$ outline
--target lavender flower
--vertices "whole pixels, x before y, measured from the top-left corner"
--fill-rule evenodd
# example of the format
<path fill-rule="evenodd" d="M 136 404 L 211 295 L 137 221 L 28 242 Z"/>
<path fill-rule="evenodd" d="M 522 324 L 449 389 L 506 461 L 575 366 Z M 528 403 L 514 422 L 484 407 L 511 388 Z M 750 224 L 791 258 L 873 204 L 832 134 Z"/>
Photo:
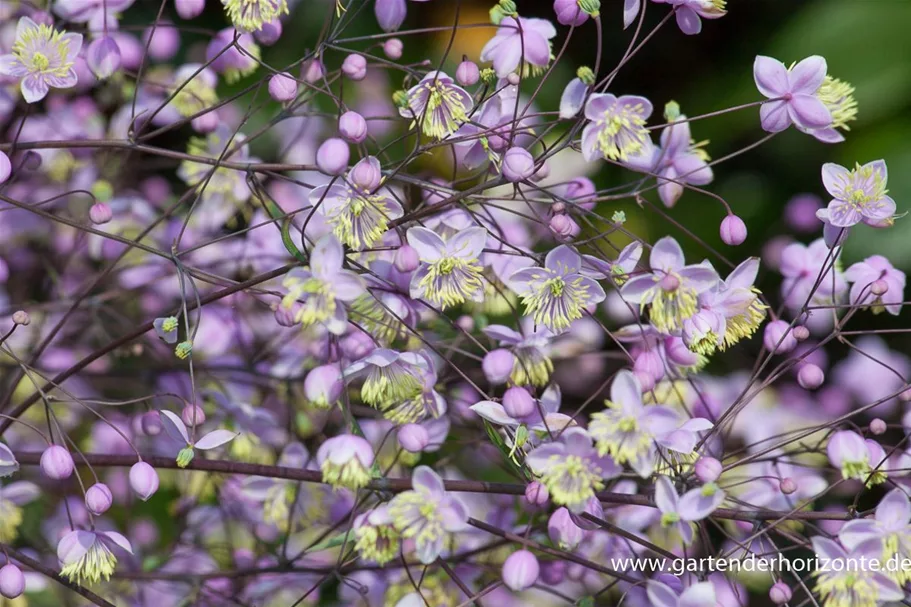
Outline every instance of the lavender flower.
<path fill-rule="evenodd" d="M 718 19 L 726 14 L 726 0 L 652 0 L 657 3 L 666 3 L 674 7 L 675 18 L 679 27 L 684 34 L 693 35 L 700 33 L 702 26 L 701 19 Z"/>
<path fill-rule="evenodd" d="M 826 106 L 817 96 L 817 92 L 825 79 L 827 67 L 825 59 L 819 56 L 812 56 L 801 61 L 789 70 L 781 62 L 767 56 L 757 56 L 754 65 L 754 79 L 759 90 L 764 96 L 772 100 L 763 104 L 760 109 L 762 128 L 769 132 L 776 133 L 786 129 L 792 124 L 806 130 L 828 128 L 833 122 L 832 114 Z"/>
<path fill-rule="evenodd" d="M 896 204 L 892 198 L 887 195 L 886 187 L 888 174 L 886 164 L 882 159 L 862 165 L 857 164 L 852 171 L 833 163 L 826 163 L 822 169 L 822 179 L 827 190 L 833 197 L 826 209 L 817 210 L 817 217 L 837 228 L 848 228 L 861 222 L 876 225 L 882 222 L 891 222 L 896 209 Z"/>
<path fill-rule="evenodd" d="M 87 24 L 89 31 L 95 33 L 118 29 L 118 16 L 132 6 L 135 0 L 54 0 L 52 10 L 64 20 L 75 23 L 83 23 Z"/>
<path fill-rule="evenodd" d="M 399 110 L 403 117 L 414 119 L 420 126 L 425 135 L 438 139 L 445 139 L 468 120 L 468 112 L 473 105 L 472 97 L 463 89 L 454 83 L 453 79 L 442 71 L 431 71 L 422 78 L 420 82 L 407 91 L 408 106 Z"/>
<path fill-rule="evenodd" d="M 365 357 L 346 368 L 343 374 L 346 378 L 366 374 L 366 378 L 361 390 L 361 397 L 367 404 L 381 408 L 388 408 L 397 403 L 414 398 L 423 392 L 423 382 L 422 369 L 426 367 L 427 361 L 423 357 L 411 352 L 401 353 L 388 349 L 378 348 Z"/>
<path fill-rule="evenodd" d="M 412 477 L 412 490 L 400 494 L 393 499 L 389 506 L 389 514 L 395 528 L 404 540 L 414 540 L 417 558 L 424 564 L 428 565 L 434 562 L 444 549 L 446 541 L 466 527 L 469 514 L 467 507 L 459 498 L 447 492 L 440 476 L 427 466 L 419 466 L 414 471 Z"/>
<path fill-rule="evenodd" d="M 35 103 L 43 99 L 48 93 L 50 88 L 70 88 L 76 86 L 78 77 L 73 67 L 75 59 L 81 49 L 83 38 L 78 34 L 61 32 L 46 24 L 38 24 L 28 17 L 23 17 L 18 21 L 15 38 L 10 54 L 0 56 L 0 74 L 20 79 L 20 86 L 23 97 L 27 103 Z"/>
<path fill-rule="evenodd" d="M 508 282 L 511 289 L 521 296 L 527 314 L 532 315 L 536 324 L 540 324 L 558 333 L 568 328 L 574 320 L 581 318 L 586 308 L 604 300 L 606 294 L 596 281 L 580 273 L 583 261 L 581 256 L 570 247 L 563 245 L 554 249 L 547 254 L 543 268 L 539 267 L 520 269 L 509 277 Z"/>
<path fill-rule="evenodd" d="M 91 583 L 109 580 L 117 564 L 117 559 L 111 549 L 117 547 L 133 554 L 133 549 L 128 539 L 119 533 L 111 531 L 97 532 L 74 530 L 62 537 L 57 546 L 58 559 L 64 564 L 59 574 L 73 582 L 80 583 L 84 581 Z"/>
<path fill-rule="evenodd" d="M 707 517 L 720 506 L 725 497 L 725 493 L 712 483 L 706 484 L 699 488 L 692 489 L 681 496 L 677 492 L 671 480 L 666 476 L 659 476 L 655 484 L 655 502 L 661 513 L 661 526 L 671 528 L 678 532 L 685 545 L 689 545 L 694 539 L 694 523 Z"/>
<path fill-rule="evenodd" d="M 490 325 L 483 330 L 485 334 L 499 341 L 501 345 L 509 346 L 516 359 L 510 378 L 513 383 L 517 385 L 531 384 L 537 386 L 546 386 L 553 370 L 553 363 L 549 356 L 549 346 L 552 336 L 551 332 L 546 329 L 534 330 L 530 329 L 521 333 L 503 325 Z"/>
<path fill-rule="evenodd" d="M 532 431 L 551 432 L 559 432 L 576 423 L 571 416 L 559 412 L 562 398 L 559 386 L 553 385 L 548 387 L 535 404 L 531 413 L 516 417 L 509 414 L 503 404 L 492 401 L 481 401 L 471 406 L 471 410 L 481 417 L 494 424 L 515 428 L 523 424 Z"/>
<path fill-rule="evenodd" d="M 410 285 L 411 297 L 416 299 L 423 298 L 443 310 L 448 307 L 462 303 L 468 300 L 483 301 L 483 292 L 481 275 L 482 267 L 478 261 L 487 239 L 487 231 L 483 228 L 477 227 L 464 230 L 446 241 L 430 229 L 415 227 L 408 230 L 407 235 L 408 243 L 417 251 L 422 264 L 413 274 Z"/>
<path fill-rule="evenodd" d="M 551 22 L 543 19 L 515 17 L 509 16 L 502 19 L 495 35 L 482 49 L 480 59 L 485 62 L 491 62 L 498 78 L 504 78 L 521 68 L 521 77 L 535 76 L 543 72 L 551 60 L 551 39 L 556 36 L 556 30 Z"/>
<path fill-rule="evenodd" d="M 9 476 L 18 471 L 19 465 L 12 451 L 4 444 L 0 442 L 0 478 Z"/>
<path fill-rule="evenodd" d="M 891 314 L 896 316 L 900 313 L 906 281 L 905 273 L 893 267 L 891 263 L 884 257 L 880 255 L 874 255 L 850 266 L 844 273 L 845 280 L 852 284 L 850 291 L 849 300 L 853 305 L 871 305 L 873 313 L 879 313 L 884 310 Z"/>
<path fill-rule="evenodd" d="M 38 498 L 41 492 L 38 486 L 28 481 L 18 481 L 0 487 L 0 541 L 10 543 L 16 540 L 19 527 L 23 520 L 22 507 Z"/>
<path fill-rule="evenodd" d="M 822 562 L 826 562 L 829 566 L 819 571 L 815 589 L 823 598 L 823 607 L 874 607 L 880 603 L 903 600 L 904 594 L 898 585 L 883 573 L 861 565 L 881 556 L 871 545 L 861 545 L 847 551 L 837 543 L 827 538 L 817 536 L 812 538 L 812 545 L 818 559 Z"/>
<path fill-rule="evenodd" d="M 192 461 L 195 455 L 195 450 L 210 450 L 221 446 L 237 438 L 239 433 L 224 429 L 214 430 L 195 440 L 191 437 L 187 427 L 179 416 L 170 411 L 164 410 L 160 412 L 162 424 L 168 436 L 182 446 L 175 461 L 179 467 L 184 468 Z"/>
<path fill-rule="evenodd" d="M 374 460 L 373 448 L 367 440 L 359 436 L 347 434 L 342 434 L 330 438 L 321 445 L 317 453 L 317 460 L 323 474 L 323 480 L 335 488 L 343 487 L 354 490 L 364 487 L 369 483 L 371 476 L 371 470 Z"/>
<path fill-rule="evenodd" d="M 651 102 L 640 96 L 625 96 L 617 97 L 611 94 L 591 94 L 585 106 L 585 118 L 590 121 L 583 130 L 581 145 L 584 158 L 589 161 L 602 157 L 609 160 L 618 160 L 625 161 L 641 152 L 650 142 L 645 124 L 654 109 Z"/>
<path fill-rule="evenodd" d="M 881 562 L 886 563 L 897 557 L 898 562 L 911 557 L 911 502 L 903 489 L 897 488 L 889 492 L 878 504 L 873 518 L 857 519 L 849 521 L 839 530 L 838 536 L 842 544 L 850 551 L 863 547 L 880 546 L 882 551 L 880 558 Z M 899 566 L 896 571 L 885 572 L 902 585 L 911 579 L 911 570 Z"/>
<path fill-rule="evenodd" d="M 791 310 L 798 310 L 808 302 L 822 305 L 829 304 L 841 297 L 848 288 L 844 277 L 835 264 L 828 247 L 822 239 L 818 239 L 808 246 L 798 243 L 789 244 L 781 253 L 780 271 L 784 277 L 781 288 L 781 296 Z"/>
<path fill-rule="evenodd" d="M 265 25 L 275 21 L 283 15 L 289 12 L 286 0 L 222 0 L 227 15 L 238 31 L 243 32 L 252 32 L 262 30 Z"/>
<path fill-rule="evenodd" d="M 393 559 L 398 555 L 400 544 L 400 536 L 393 523 L 388 504 L 382 504 L 357 517 L 354 523 L 355 548 L 363 559 L 383 565 Z"/>

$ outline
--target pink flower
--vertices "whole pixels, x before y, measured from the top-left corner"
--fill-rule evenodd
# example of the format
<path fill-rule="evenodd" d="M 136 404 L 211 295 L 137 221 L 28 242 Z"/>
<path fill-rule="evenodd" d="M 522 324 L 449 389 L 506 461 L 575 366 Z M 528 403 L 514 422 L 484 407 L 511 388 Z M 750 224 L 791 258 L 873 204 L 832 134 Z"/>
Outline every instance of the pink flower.
<path fill-rule="evenodd" d="M 783 131 L 793 124 L 802 129 L 808 130 L 825 128 L 832 124 L 833 119 L 829 110 L 816 94 L 826 77 L 827 65 L 826 60 L 820 56 L 811 56 L 798 63 L 789 70 L 779 61 L 771 57 L 757 56 L 754 65 L 754 80 L 761 94 L 772 100 L 761 105 L 760 114 L 762 128 L 768 132 L 775 133 Z"/>

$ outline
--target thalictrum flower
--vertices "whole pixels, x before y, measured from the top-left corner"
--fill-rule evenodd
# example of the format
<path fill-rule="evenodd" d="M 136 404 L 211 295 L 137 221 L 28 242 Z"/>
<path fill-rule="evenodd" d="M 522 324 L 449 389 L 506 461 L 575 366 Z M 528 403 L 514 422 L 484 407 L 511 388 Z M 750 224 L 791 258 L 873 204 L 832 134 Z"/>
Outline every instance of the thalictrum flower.
<path fill-rule="evenodd" d="M 425 135 L 438 139 L 444 139 L 468 121 L 468 112 L 473 105 L 472 97 L 463 89 L 454 83 L 453 79 L 442 71 L 431 71 L 421 79 L 421 81 L 407 92 L 408 106 L 399 110 L 403 117 L 414 119 L 420 126 Z"/>
<path fill-rule="evenodd" d="M 701 19 L 717 19 L 725 15 L 726 0 L 652 0 L 657 3 L 666 3 L 674 7 L 675 17 L 678 25 L 684 34 L 693 35 L 700 33 L 702 26 Z"/>
<path fill-rule="evenodd" d="M 893 267 L 889 260 L 880 255 L 873 255 L 849 267 L 844 274 L 845 279 L 852 284 L 848 301 L 853 305 L 872 305 L 872 311 L 876 313 L 886 310 L 889 314 L 896 315 L 900 313 L 906 281 L 905 273 Z M 874 293 L 881 286 L 874 286 L 875 281 L 883 281 L 886 287 L 885 293 Z"/>
<path fill-rule="evenodd" d="M 636 269 L 642 253 L 642 245 L 637 241 L 629 244 L 622 249 L 615 260 L 604 260 L 591 255 L 582 255 L 582 266 L 580 272 L 585 275 L 598 280 L 609 279 L 618 286 L 623 285 L 628 279 L 630 274 Z"/>
<path fill-rule="evenodd" d="M 780 271 L 784 277 L 781 288 L 781 295 L 788 307 L 795 311 L 801 308 L 809 301 L 820 305 L 831 304 L 845 293 L 847 286 L 843 275 L 832 258 L 830 250 L 822 238 L 808 245 L 793 243 L 784 248 L 781 254 Z"/>
<path fill-rule="evenodd" d="M 0 442 L 0 478 L 9 476 L 16 472 L 19 468 L 19 465 L 12 451 L 4 444 Z"/>
<path fill-rule="evenodd" d="M 23 17 L 18 21 L 15 38 L 10 54 L 0 56 L 0 74 L 20 79 L 21 92 L 26 102 L 33 103 L 40 101 L 48 94 L 50 88 L 71 88 L 77 84 L 77 74 L 73 68 L 75 60 L 81 48 L 83 39 L 80 34 L 61 32 L 46 24 L 38 24 L 28 17 Z"/>
<path fill-rule="evenodd" d="M 560 389 L 556 384 L 552 384 L 544 392 L 536 403 L 535 409 L 531 414 L 520 417 L 514 417 L 509 414 L 501 403 L 490 401 L 481 401 L 471 406 L 471 410 L 493 424 L 511 427 L 526 426 L 529 430 L 556 433 L 576 423 L 571 416 L 558 412 L 562 401 Z"/>
<path fill-rule="evenodd" d="M 666 476 L 659 476 L 655 484 L 655 502 L 662 515 L 660 520 L 662 527 L 672 527 L 679 533 L 685 545 L 689 545 L 693 540 L 695 523 L 707 517 L 721 504 L 725 497 L 725 493 L 712 482 L 686 492 L 683 496 L 679 496 L 671 480 Z"/>
<path fill-rule="evenodd" d="M 597 282 L 581 273 L 583 258 L 570 247 L 562 245 L 547 253 L 544 266 L 521 269 L 510 276 L 508 283 L 511 289 L 521 296 L 527 314 L 532 315 L 536 324 L 541 324 L 555 332 L 561 332 L 570 326 L 574 320 L 581 318 L 586 308 L 604 300 L 606 294 Z"/>
<path fill-rule="evenodd" d="M 359 275 L 351 271 L 342 269 L 345 256 L 342 246 L 333 234 L 329 234 L 318 240 L 311 253 L 309 269 L 301 268 L 293 268 L 284 279 L 282 285 L 289 291 L 282 300 L 282 305 L 288 309 L 295 308 L 294 320 L 306 327 L 316 324 L 323 324 L 332 333 L 338 335 L 344 334 L 348 326 L 346 306 L 365 293 L 365 282 Z"/>
<path fill-rule="evenodd" d="M 442 479 L 428 466 L 418 466 L 412 474 L 412 490 L 400 494 L 393 499 L 389 506 L 389 514 L 395 528 L 404 540 L 414 540 L 417 558 L 425 565 L 433 563 L 442 552 L 446 541 L 466 527 L 469 514 L 467 507 L 458 497 L 447 492 Z"/>
<path fill-rule="evenodd" d="M 878 504 L 873 518 L 857 519 L 849 521 L 839 530 L 838 536 L 841 542 L 849 551 L 865 544 L 881 545 L 882 553 L 880 557 L 881 562 L 887 563 L 897 555 L 900 562 L 911 557 L 911 503 L 904 489 L 896 488 L 889 492 Z M 902 585 L 911 579 L 911 570 L 899 566 L 896 571 L 886 571 Z"/>
<path fill-rule="evenodd" d="M 798 129 L 807 132 L 820 141 L 827 143 L 838 143 L 844 141 L 844 136 L 836 129 L 849 130 L 848 123 L 854 121 L 857 116 L 857 103 L 853 95 L 855 88 L 848 83 L 827 75 L 815 94 L 830 112 L 833 120 L 830 126 L 819 129 Z"/>
<path fill-rule="evenodd" d="M 265 24 L 271 23 L 283 15 L 288 13 L 288 8 L 286 0 L 222 0 L 227 15 L 238 31 L 245 32 L 250 32 L 261 30 Z"/>
<path fill-rule="evenodd" d="M 826 60 L 820 56 L 810 56 L 788 69 L 778 60 L 764 56 L 757 56 L 754 65 L 754 80 L 761 94 L 772 100 L 762 104 L 759 111 L 763 130 L 774 133 L 783 131 L 793 124 L 804 130 L 822 129 L 832 125 L 833 119 L 831 112 L 817 96 L 817 92 L 825 80 L 827 67 Z"/>
<path fill-rule="evenodd" d="M 669 333 L 681 329 L 684 321 L 693 316 L 697 311 L 698 296 L 716 286 L 720 280 L 714 269 L 706 262 L 696 265 L 686 265 L 682 249 L 673 237 L 664 237 L 657 242 L 652 249 L 650 256 L 651 273 L 637 276 L 629 280 L 621 289 L 621 294 L 627 301 L 649 307 L 650 321 L 660 332 Z"/>
<path fill-rule="evenodd" d="M 581 145 L 584 158 L 589 161 L 602 157 L 606 159 L 624 161 L 638 154 L 650 144 L 649 134 L 644 125 L 654 109 L 651 102 L 643 97 L 637 96 L 625 96 L 617 97 L 611 94 L 591 94 L 585 106 L 585 117 L 589 122 L 583 130 Z"/>
<path fill-rule="evenodd" d="M 816 590 L 823 598 L 822 607 L 873 607 L 886 602 L 903 600 L 904 594 L 899 586 L 880 571 L 875 571 L 869 566 L 861 566 L 871 560 L 880 558 L 881 554 L 875 545 L 861 544 L 849 552 L 833 540 L 819 536 L 812 538 L 813 548 L 819 561 L 827 563 L 827 567 L 816 572 L 817 577 Z"/>
<path fill-rule="evenodd" d="M 426 354 L 417 353 L 419 357 L 424 358 L 425 362 L 415 367 L 421 382 L 421 388 L 420 392 L 411 397 L 383 408 L 383 414 L 386 419 L 397 425 L 416 423 L 428 417 L 438 419 L 447 412 L 447 401 L 436 391 L 435 386 L 437 382 L 437 374 Z"/>
<path fill-rule="evenodd" d="M 370 247 L 379 240 L 388 229 L 389 222 L 403 216 L 403 209 L 388 190 L 380 185 L 374 177 L 379 174 L 380 164 L 377 158 L 368 156 L 357 163 L 346 176 L 344 183 L 326 184 L 313 189 L 309 196 L 309 200 L 332 228 L 339 240 L 354 250 L 360 250 Z"/>
<path fill-rule="evenodd" d="M 592 438 L 585 430 L 577 427 L 570 427 L 563 431 L 556 441 L 543 444 L 528 453 L 525 462 L 547 488 L 554 503 L 558 505 L 564 505 L 572 511 L 578 513 L 584 509 L 589 499 L 605 486 L 603 481 L 617 476 L 621 470 L 611 457 L 599 456 L 593 445 Z"/>
<path fill-rule="evenodd" d="M 553 371 L 553 363 L 549 356 L 549 346 L 553 336 L 549 330 L 543 328 L 534 331 L 532 327 L 524 326 L 521 333 L 503 325 L 491 325 L 484 328 L 483 332 L 490 337 L 499 341 L 501 345 L 508 346 L 516 359 L 510 379 L 515 385 L 522 385 L 531 384 L 537 386 L 546 386 Z M 532 324 L 528 321 L 525 325 Z"/>
<path fill-rule="evenodd" d="M 882 462 L 881 449 L 878 444 L 871 440 L 864 440 L 858 433 L 851 431 L 838 431 L 831 436 L 827 445 L 827 452 L 830 463 L 840 470 L 844 479 L 852 478 L 858 480 L 864 481 L 869 485 L 877 484 L 883 482 L 886 476 L 885 467 L 878 465 Z"/>
<path fill-rule="evenodd" d="M 388 505 L 383 504 L 357 517 L 354 522 L 353 527 L 355 542 L 355 548 L 362 559 L 375 562 L 379 565 L 383 565 L 398 556 L 400 541 L 400 537 L 393 524 Z"/>
<path fill-rule="evenodd" d="M 335 488 L 344 487 L 349 489 L 356 490 L 367 485 L 371 477 L 370 471 L 374 461 L 373 447 L 366 439 L 359 436 L 348 434 L 341 434 L 328 439 L 320 447 L 317 453 L 317 461 L 323 474 L 323 481 Z"/>
<path fill-rule="evenodd" d="M 399 403 L 416 397 L 423 392 L 423 377 L 422 370 L 426 368 L 427 362 L 425 358 L 414 352 L 399 353 L 393 350 L 378 348 L 362 359 L 348 366 L 342 374 L 347 378 L 367 374 L 361 390 L 361 397 L 364 402 L 372 406 L 385 409 Z"/>
<path fill-rule="evenodd" d="M 132 546 L 124 536 L 116 532 L 98 532 L 79 530 L 74 530 L 63 536 L 57 547 L 57 555 L 63 566 L 59 574 L 73 582 L 80 583 L 86 582 L 96 583 L 102 580 L 108 581 L 116 568 L 117 559 L 111 549 L 116 546 L 132 554 Z"/>
<path fill-rule="evenodd" d="M 38 486 L 28 481 L 20 481 L 0 486 L 0 541 L 10 543 L 16 540 L 18 528 L 23 519 L 21 507 L 39 497 L 41 492 Z"/>
<path fill-rule="evenodd" d="M 857 164 L 853 171 L 833 163 L 823 164 L 822 177 L 825 188 L 833 198 L 825 209 L 817 211 L 817 217 L 838 228 L 847 228 L 861 222 L 876 225 L 884 221 L 890 221 L 895 214 L 896 202 L 888 196 L 886 187 L 888 175 L 886 164 L 882 159 L 862 165 Z"/>
<path fill-rule="evenodd" d="M 556 30 L 551 22 L 543 19 L 515 17 L 510 16 L 502 19 L 495 35 L 481 50 L 480 61 L 491 62 L 498 78 L 506 78 L 509 74 L 517 71 L 522 66 L 521 75 L 525 77 L 541 74 L 551 61 L 551 39 L 556 36 Z"/>
<path fill-rule="evenodd" d="M 422 264 L 413 274 L 410 286 L 411 297 L 415 299 L 424 299 L 442 309 L 462 303 L 467 300 L 483 301 L 482 267 L 478 260 L 487 240 L 487 230 L 481 227 L 469 228 L 446 240 L 430 230 L 420 227 L 408 229 L 407 236 L 408 243 L 417 251 Z"/>
<path fill-rule="evenodd" d="M 171 439 L 183 445 L 177 457 L 177 463 L 179 467 L 184 468 L 192 461 L 196 449 L 203 450 L 212 450 L 229 442 L 237 437 L 239 433 L 223 429 L 217 429 L 206 434 L 194 441 L 191 437 L 187 427 L 178 415 L 170 411 L 164 410 L 160 412 L 162 425 Z"/>

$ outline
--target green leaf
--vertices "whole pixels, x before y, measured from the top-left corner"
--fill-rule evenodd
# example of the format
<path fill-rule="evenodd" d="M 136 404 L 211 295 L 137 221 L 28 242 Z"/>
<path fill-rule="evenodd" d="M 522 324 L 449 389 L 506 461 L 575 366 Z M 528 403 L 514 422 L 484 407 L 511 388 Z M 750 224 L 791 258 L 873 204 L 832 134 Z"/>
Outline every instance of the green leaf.
<path fill-rule="evenodd" d="M 307 256 L 300 251 L 293 241 L 290 234 L 291 218 L 289 217 L 282 222 L 281 233 L 282 241 L 287 251 L 299 261 L 306 264 L 308 261 Z"/>
<path fill-rule="evenodd" d="M 316 552 L 344 545 L 345 544 L 350 541 L 354 541 L 353 535 L 349 530 L 348 532 L 344 532 L 329 538 L 313 546 L 306 551 L 309 552 Z"/>

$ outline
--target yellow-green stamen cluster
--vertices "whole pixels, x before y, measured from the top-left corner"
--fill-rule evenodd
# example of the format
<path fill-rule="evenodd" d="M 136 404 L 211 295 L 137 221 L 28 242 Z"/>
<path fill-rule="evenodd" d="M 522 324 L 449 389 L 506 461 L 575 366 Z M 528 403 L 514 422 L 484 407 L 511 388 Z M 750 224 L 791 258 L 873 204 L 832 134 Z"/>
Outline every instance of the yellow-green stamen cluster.
<path fill-rule="evenodd" d="M 282 15 L 289 12 L 286 0 L 223 0 L 227 15 L 237 29 L 243 31 L 250 32 L 262 29 L 265 24 L 273 21 Z"/>
<path fill-rule="evenodd" d="M 561 331 L 583 316 L 583 311 L 592 298 L 582 276 L 578 276 L 568 282 L 562 277 L 555 276 L 543 282 L 540 288 L 531 290 L 521 295 L 527 314 L 532 314 L 536 324 L 543 325 L 556 331 Z"/>
<path fill-rule="evenodd" d="M 610 455 L 616 463 L 621 464 L 636 460 L 648 453 L 653 439 L 652 435 L 640 427 L 637 419 L 624 413 L 619 405 L 610 401 L 605 401 L 608 410 L 593 414 L 589 427 L 589 431 L 596 444 L 599 456 Z"/>
<path fill-rule="evenodd" d="M 179 451 L 176 460 L 176 464 L 181 468 L 185 468 L 191 463 L 194 458 L 195 454 L 194 450 L 192 446 L 187 446 Z"/>
<path fill-rule="evenodd" d="M 443 524 L 443 519 L 435 501 L 429 500 L 422 494 L 416 491 L 408 491 L 394 498 L 389 507 L 389 512 L 394 525 L 404 539 L 413 539 L 419 544 L 430 542 L 434 542 L 446 534 Z"/>
<path fill-rule="evenodd" d="M 399 534 L 392 525 L 373 525 L 366 523 L 355 530 L 355 548 L 362 559 L 373 561 L 381 566 L 395 558 L 399 552 L 400 540 Z"/>
<path fill-rule="evenodd" d="M 397 339 L 404 339 L 408 334 L 408 327 L 369 292 L 356 299 L 351 305 L 352 316 L 360 328 L 367 332 L 383 345 L 390 345 Z"/>
<path fill-rule="evenodd" d="M 721 348 L 722 351 L 741 340 L 752 336 L 766 318 L 766 311 L 769 307 L 758 298 L 762 294 L 758 289 L 754 288 L 751 290 L 756 294 L 756 298 L 752 301 L 748 308 L 742 313 L 727 319 L 726 329 Z"/>
<path fill-rule="evenodd" d="M 682 328 L 683 321 L 693 316 L 697 310 L 697 294 L 693 289 L 681 286 L 671 290 L 666 290 L 658 286 L 650 305 L 649 317 L 652 324 L 663 333 L 672 333 Z"/>
<path fill-rule="evenodd" d="M 175 86 L 171 103 L 181 116 L 188 117 L 196 115 L 213 106 L 219 101 L 214 88 L 207 85 L 202 78 L 197 76 L 186 82 L 182 82 Z"/>
<path fill-rule="evenodd" d="M 108 581 L 116 568 L 117 559 L 108 547 L 100 541 L 95 541 L 83 556 L 75 562 L 65 566 L 61 569 L 60 574 L 72 582 L 81 583 L 85 581 L 96 583 L 102 580 Z"/>
<path fill-rule="evenodd" d="M 183 360 L 189 357 L 192 352 L 193 346 L 192 341 L 183 341 L 178 344 L 175 349 L 175 356 L 179 359 Z"/>
<path fill-rule="evenodd" d="M 374 367 L 368 375 L 361 389 L 361 397 L 364 402 L 372 406 L 384 409 L 400 402 L 414 398 L 421 394 L 423 387 L 421 380 L 415 374 L 399 365 L 394 364 L 386 367 Z"/>
<path fill-rule="evenodd" d="M 875 607 L 878 603 L 877 599 L 878 593 L 876 585 L 862 571 L 833 574 L 822 573 L 817 581 L 816 588 L 817 593 L 823 598 L 823 607 Z"/>
<path fill-rule="evenodd" d="M 11 502 L 0 497 L 0 541 L 10 543 L 16 539 L 19 525 L 21 524 L 23 519 L 21 509 Z"/>
<path fill-rule="evenodd" d="M 294 321 L 305 327 L 324 322 L 334 315 L 336 308 L 336 301 L 331 283 L 312 277 L 303 278 L 292 274 L 283 279 L 283 285 L 289 292 L 282 298 L 282 306 L 288 309 L 292 309 L 297 301 L 304 300 L 294 313 Z"/>
<path fill-rule="evenodd" d="M 858 105 L 854 95 L 855 88 L 848 83 L 827 75 L 816 94 L 816 95 L 829 110 L 833 120 L 832 127 L 842 129 L 846 131 L 850 130 L 848 123 L 856 119 L 858 111 Z"/>
<path fill-rule="evenodd" d="M 362 250 L 370 247 L 381 238 L 388 229 L 389 221 L 392 210 L 385 195 L 377 195 L 367 196 L 351 191 L 347 202 L 326 219 L 337 238 L 343 243 L 355 250 Z"/>
<path fill-rule="evenodd" d="M 560 456 L 555 455 L 550 457 L 550 463 L 547 470 L 540 478 L 540 482 L 546 486 L 555 504 L 570 506 L 583 504 L 605 486 L 601 479 L 600 469 L 576 455 Z"/>
<path fill-rule="evenodd" d="M 436 573 L 428 573 L 421 578 L 420 587 L 420 594 L 425 605 L 431 605 L 435 607 L 457 607 L 462 601 L 463 596 L 459 593 L 457 589 L 448 584 L 446 578 Z M 404 597 L 415 592 L 414 583 L 406 576 L 402 580 L 389 586 L 384 597 L 383 607 L 396 607 Z"/>
<path fill-rule="evenodd" d="M 321 468 L 323 481 L 335 488 L 347 488 L 353 490 L 359 489 L 367 485 L 371 478 L 370 471 L 361 464 L 360 460 L 353 455 L 349 460 L 342 464 L 338 464 L 334 463 L 328 458 L 322 463 Z"/>
<path fill-rule="evenodd" d="M 882 200 L 888 193 L 885 176 L 873 166 L 862 166 L 858 163 L 850 173 L 851 177 L 846 184 L 843 191 L 843 199 L 857 209 L 861 209 L 872 203 Z"/>
<path fill-rule="evenodd" d="M 460 304 L 473 297 L 476 292 L 482 288 L 482 266 L 477 262 L 454 257 L 444 257 L 428 265 L 428 272 L 420 281 L 419 286 L 424 289 L 424 296 L 428 301 L 444 310 L 448 307 Z"/>
<path fill-rule="evenodd" d="M 421 129 L 425 135 L 438 139 L 443 139 L 453 132 L 462 124 L 468 121 L 467 110 L 460 92 L 452 87 L 440 82 L 429 81 L 422 85 L 414 95 L 422 97 L 426 96 L 426 105 L 420 113 L 415 109 L 416 120 L 420 121 Z M 411 107 L 415 108 L 417 101 L 411 101 Z"/>
<path fill-rule="evenodd" d="M 529 347 L 518 347 L 513 352 L 517 359 L 510 378 L 515 385 L 525 385 L 530 384 L 541 387 L 546 386 L 554 369 L 553 362 L 541 349 Z"/>
<path fill-rule="evenodd" d="M 645 127 L 646 121 L 642 116 L 644 109 L 641 104 L 631 106 L 627 105 L 619 105 L 596 121 L 599 127 L 597 142 L 602 155 L 607 159 L 625 161 L 642 150 L 649 137 L 648 131 Z"/>
<path fill-rule="evenodd" d="M 173 316 L 165 318 L 161 325 L 164 332 L 171 332 L 177 330 L 178 326 L 178 319 Z"/>

